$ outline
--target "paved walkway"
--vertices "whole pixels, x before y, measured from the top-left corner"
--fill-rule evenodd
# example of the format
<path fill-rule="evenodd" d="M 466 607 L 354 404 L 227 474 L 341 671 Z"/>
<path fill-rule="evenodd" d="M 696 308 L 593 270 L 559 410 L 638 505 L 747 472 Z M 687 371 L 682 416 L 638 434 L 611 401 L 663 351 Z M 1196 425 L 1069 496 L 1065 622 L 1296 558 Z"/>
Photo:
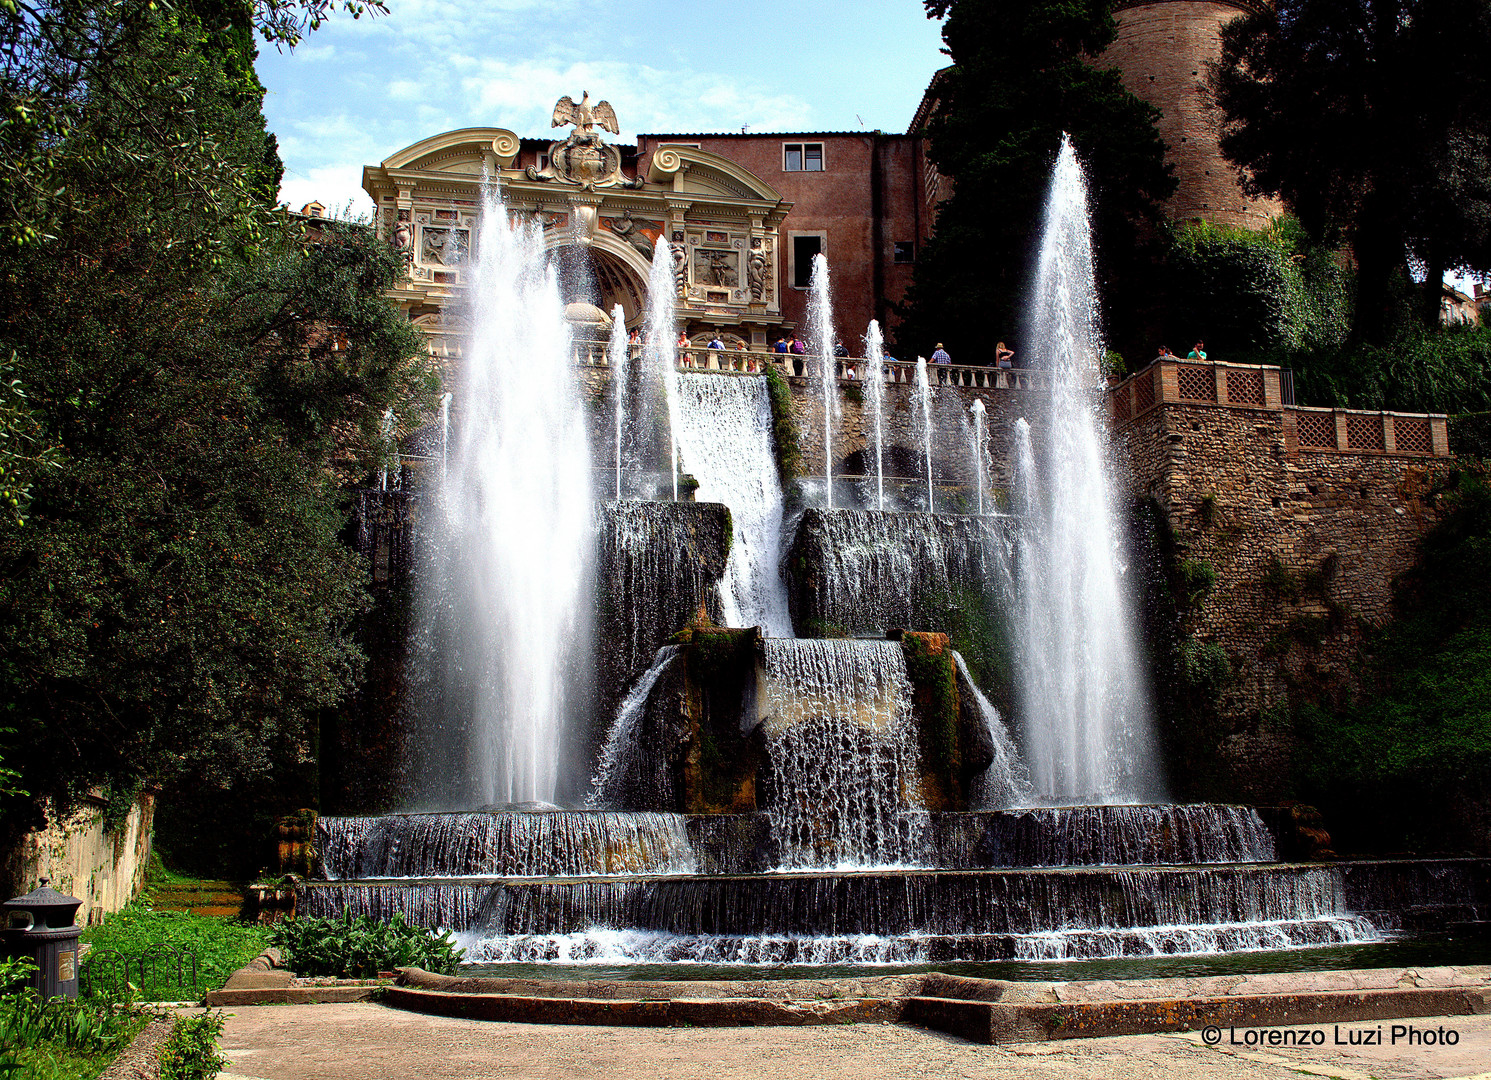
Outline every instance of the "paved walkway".
<path fill-rule="evenodd" d="M 1134 1036 L 999 1047 L 982 1046 L 916 1028 L 882 1024 L 798 1028 L 650 1029 L 488 1023 L 415 1014 L 374 1004 L 240 1007 L 230 1010 L 222 1044 L 232 1063 L 221 1080 L 449 1080 L 490 1077 L 559 1080 L 671 1078 L 797 1080 L 888 1080 L 901 1077 L 1038 1078 L 1128 1080 L 1300 1080 L 1301 1074 L 1356 1080 L 1432 1080 L 1465 1077 L 1491 1080 L 1491 1016 L 1423 1018 L 1400 1022 L 1418 1031 L 1456 1031 L 1457 1046 L 1427 1046 L 1401 1038 L 1391 1046 L 1392 1022 L 1339 1026 L 1341 1046 L 1332 1027 L 1288 1029 L 1296 1034 L 1319 1032 L 1320 1046 L 1229 1046 L 1234 1037 L 1224 1029 L 1219 1047 L 1206 1047 L 1200 1034 Z M 1350 1032 L 1376 1032 L 1380 1025 L 1385 1046 L 1349 1046 Z M 1263 1040 L 1284 1029 L 1249 1029 Z M 1249 1034 L 1239 1029 L 1234 1038 L 1242 1044 Z"/>

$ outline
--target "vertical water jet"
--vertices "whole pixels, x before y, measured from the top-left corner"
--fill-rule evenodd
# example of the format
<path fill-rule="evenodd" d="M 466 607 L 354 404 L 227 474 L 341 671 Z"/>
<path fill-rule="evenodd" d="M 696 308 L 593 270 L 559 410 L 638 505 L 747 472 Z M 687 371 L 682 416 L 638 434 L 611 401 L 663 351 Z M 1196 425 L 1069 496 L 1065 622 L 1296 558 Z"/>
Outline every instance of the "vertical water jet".
<path fill-rule="evenodd" d="M 586 431 L 559 285 L 539 225 L 511 218 L 494 186 L 485 192 L 477 257 L 465 267 L 471 328 L 463 352 L 463 406 L 433 519 L 419 615 L 428 663 L 443 687 L 425 747 L 425 803 L 550 802 L 556 794 L 562 725 L 579 672 L 590 667 L 576 643 L 585 640 L 584 611 L 590 592 L 591 480 Z"/>
<path fill-rule="evenodd" d="M 931 389 L 926 358 L 918 355 L 916 364 L 915 379 L 915 398 L 919 412 L 918 417 L 925 461 L 926 479 L 926 508 L 929 513 L 935 512 L 933 493 L 932 466 L 932 446 Z"/>
<path fill-rule="evenodd" d="M 809 350 L 817 359 L 823 410 L 823 437 L 825 464 L 826 507 L 833 508 L 833 435 L 840 412 L 837 391 L 837 360 L 835 356 L 835 330 L 833 321 L 828 264 L 825 256 L 820 253 L 814 256 L 810 288 L 807 328 Z"/>
<path fill-rule="evenodd" d="M 612 392 L 614 396 L 615 480 L 615 498 L 619 501 L 622 497 L 623 446 L 626 414 L 625 407 L 628 388 L 630 363 L 623 307 L 617 303 L 612 311 L 612 329 L 608 349 L 608 361 L 610 368 Z"/>
<path fill-rule="evenodd" d="M 870 321 L 865 338 L 865 361 L 863 375 L 864 392 L 872 417 L 872 436 L 874 448 L 876 475 L 876 510 L 885 511 L 883 456 L 884 443 L 883 432 L 883 416 L 885 383 L 883 368 L 883 336 L 877 319 Z"/>
<path fill-rule="evenodd" d="M 656 243 L 648 281 L 648 305 L 645 319 L 643 369 L 652 385 L 661 389 L 668 418 L 672 500 L 678 501 L 678 444 L 679 408 L 677 389 L 677 363 L 675 314 L 676 290 L 673 274 L 671 245 L 661 236 Z"/>
<path fill-rule="evenodd" d="M 1099 324 L 1085 181 L 1069 139 L 1064 136 L 1047 202 L 1031 329 L 1031 354 L 1051 375 L 1051 388 L 1039 442 L 1025 423 L 1017 424 L 1017 475 L 1023 524 L 1019 563 L 1021 597 L 1016 632 L 1018 687 L 1026 749 L 1036 796 L 1055 801 L 1127 802 L 1158 796 L 1147 694 L 1134 640 L 1133 621 L 1125 588 L 1113 482 L 1114 464 L 1106 438 Z"/>

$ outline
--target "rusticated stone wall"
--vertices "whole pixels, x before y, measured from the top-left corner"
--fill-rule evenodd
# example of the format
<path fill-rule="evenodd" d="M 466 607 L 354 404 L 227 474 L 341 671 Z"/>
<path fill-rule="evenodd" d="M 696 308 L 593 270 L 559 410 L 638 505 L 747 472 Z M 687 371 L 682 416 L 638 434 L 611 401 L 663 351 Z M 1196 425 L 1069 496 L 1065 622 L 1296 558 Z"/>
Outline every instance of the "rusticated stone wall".
<path fill-rule="evenodd" d="M 1295 697 L 1337 700 L 1356 686 L 1350 664 L 1364 628 L 1383 624 L 1391 616 L 1394 579 L 1414 564 L 1423 532 L 1435 521 L 1435 511 L 1424 499 L 1435 471 L 1446 468 L 1446 458 L 1375 451 L 1337 452 L 1298 449 L 1291 409 L 1163 403 L 1117 429 L 1135 497 L 1152 496 L 1163 510 L 1177 543 L 1176 557 L 1212 567 L 1216 585 L 1185 618 L 1196 639 L 1222 646 L 1234 671 L 1218 703 L 1224 736 L 1220 750 L 1236 798 L 1267 802 L 1287 797 L 1294 740 L 1284 707 Z"/>

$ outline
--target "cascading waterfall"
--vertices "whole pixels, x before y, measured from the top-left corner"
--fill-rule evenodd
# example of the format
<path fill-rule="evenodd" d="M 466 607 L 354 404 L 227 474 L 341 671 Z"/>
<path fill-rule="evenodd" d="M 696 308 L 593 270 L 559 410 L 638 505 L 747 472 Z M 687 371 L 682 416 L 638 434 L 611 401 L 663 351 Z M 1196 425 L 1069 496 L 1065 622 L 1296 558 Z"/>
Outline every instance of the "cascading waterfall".
<path fill-rule="evenodd" d="M 883 455 L 884 444 L 883 429 L 883 415 L 885 388 L 883 353 L 883 337 L 878 320 L 870 320 L 865 338 L 865 359 L 863 375 L 864 396 L 872 418 L 872 436 L 874 449 L 876 476 L 876 510 L 885 511 Z"/>
<path fill-rule="evenodd" d="M 612 331 L 608 348 L 608 362 L 610 366 L 614 411 L 615 465 L 615 499 L 619 501 L 622 497 L 623 444 L 626 425 L 626 402 L 629 380 L 629 353 L 623 308 L 618 303 L 612 311 Z"/>
<path fill-rule="evenodd" d="M 632 686 L 617 713 L 604 744 L 587 805 L 594 807 L 618 805 L 621 800 L 621 788 L 635 766 L 639 748 L 639 731 L 649 696 L 657 682 L 679 659 L 681 651 L 677 645 L 667 645 L 659 650 L 653 663 Z"/>
<path fill-rule="evenodd" d="M 697 500 L 723 503 L 730 509 L 734 532 L 724 577 L 720 583 L 721 610 L 726 625 L 738 627 L 761 626 L 769 636 L 791 637 L 792 629 L 780 566 L 783 498 L 772 441 L 772 413 L 764 377 L 692 373 L 677 376 L 670 400 L 677 401 L 675 432 L 685 465 L 698 482 Z"/>
<path fill-rule="evenodd" d="M 954 649 L 953 656 L 960 694 L 970 697 L 989 734 L 994 752 L 994 760 L 975 782 L 972 800 L 977 807 L 995 809 L 1017 806 L 1028 800 L 1030 791 L 1029 770 L 1023 761 L 997 709 L 986 697 L 973 679 L 961 654 Z"/>
<path fill-rule="evenodd" d="M 513 811 L 319 818 L 317 829 L 324 870 L 329 880 L 375 877 L 456 877 L 477 875 L 532 877 L 693 873 L 698 869 L 681 814 L 590 811 Z"/>
<path fill-rule="evenodd" d="M 807 324 L 807 344 L 810 354 L 816 356 L 823 408 L 823 439 L 825 466 L 826 506 L 833 508 L 833 436 L 840 413 L 837 389 L 837 360 L 835 354 L 836 337 L 832 311 L 828 262 L 824 255 L 820 253 L 814 256 L 810 288 Z"/>
<path fill-rule="evenodd" d="M 1012 519 L 939 516 L 922 513 L 880 513 L 875 511 L 809 510 L 802 516 L 789 563 L 812 567 L 812 590 L 795 583 L 795 617 L 801 625 L 830 625 L 852 634 L 884 633 L 887 629 L 941 625 L 948 619 L 948 598 L 974 591 L 984 594 L 965 601 L 983 603 L 991 612 L 1006 605 L 1011 588 L 1008 554 L 1014 534 Z"/>
<path fill-rule="evenodd" d="M 556 272 L 546 259 L 542 231 L 534 224 L 511 220 L 494 186 L 485 195 L 477 259 L 466 268 L 472 328 L 464 350 L 461 416 L 434 518 L 419 615 L 429 666 L 443 668 L 446 693 L 434 731 L 425 733 L 425 801 L 461 804 L 553 801 L 557 784 L 561 729 L 578 671 L 589 667 L 576 645 L 586 639 L 585 614 L 591 583 L 592 504 L 587 436 Z"/>
<path fill-rule="evenodd" d="M 1121 581 L 1122 567 L 1112 485 L 1115 470 L 1106 442 L 1100 359 L 1104 352 L 1099 332 L 1085 181 L 1069 140 L 1064 137 L 1048 197 L 1030 340 L 1039 364 L 1052 374 L 1041 445 L 1034 446 L 1028 425 L 1017 425 L 1017 479 L 1024 522 L 1019 563 L 1021 595 L 1015 637 L 1025 747 L 1036 795 L 1054 801 L 1120 802 L 1151 799 L 1159 794 L 1144 677 L 1133 639 L 1133 622 Z"/>
<path fill-rule="evenodd" d="M 930 513 L 935 512 L 933 492 L 932 465 L 932 428 L 931 411 L 932 395 L 926 358 L 918 355 L 915 372 L 915 399 L 918 410 L 918 418 L 926 471 L 926 510 Z"/>
<path fill-rule="evenodd" d="M 660 388 L 665 401 L 668 420 L 672 500 L 678 502 L 678 435 L 680 424 L 680 407 L 677 390 L 677 362 L 675 312 L 676 293 L 671 245 L 661 236 L 656 242 L 648 283 L 648 304 L 645 322 L 643 364 L 649 383 Z"/>
<path fill-rule="evenodd" d="M 918 749 L 911 713 L 911 697 L 903 650 L 899 643 L 818 639 L 784 640 L 769 638 L 764 641 L 764 691 L 759 707 L 771 769 L 773 793 L 768 805 L 782 867 L 880 866 L 914 864 L 921 858 L 926 822 L 917 771 Z"/>

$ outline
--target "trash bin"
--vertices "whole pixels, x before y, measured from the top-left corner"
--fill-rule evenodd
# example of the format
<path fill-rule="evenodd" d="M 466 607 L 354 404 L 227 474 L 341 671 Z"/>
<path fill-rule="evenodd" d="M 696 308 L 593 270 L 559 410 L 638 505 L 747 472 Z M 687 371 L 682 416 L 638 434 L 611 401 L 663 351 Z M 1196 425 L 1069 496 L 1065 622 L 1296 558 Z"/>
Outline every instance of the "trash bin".
<path fill-rule="evenodd" d="M 6 926 L 0 935 L 5 954 L 10 957 L 29 957 L 39 966 L 30 983 L 45 998 L 60 996 L 74 999 L 78 996 L 78 942 L 81 929 L 75 922 L 75 915 L 83 901 L 50 889 L 49 878 L 42 877 L 36 890 L 1 904 Z"/>

